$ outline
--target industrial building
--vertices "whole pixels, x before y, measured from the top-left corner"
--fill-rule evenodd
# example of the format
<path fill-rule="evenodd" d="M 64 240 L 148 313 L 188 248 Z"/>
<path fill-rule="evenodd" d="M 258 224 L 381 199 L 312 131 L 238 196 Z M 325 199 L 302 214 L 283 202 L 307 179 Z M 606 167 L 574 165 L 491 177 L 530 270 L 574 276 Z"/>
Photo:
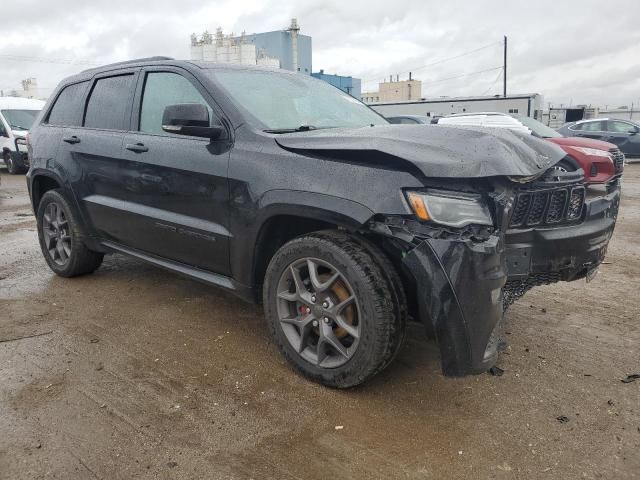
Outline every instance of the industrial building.
<path fill-rule="evenodd" d="M 542 120 L 543 116 L 543 96 L 536 93 L 530 94 L 499 96 L 457 97 L 428 99 L 424 98 L 414 101 L 378 102 L 371 102 L 370 106 L 384 116 L 409 115 L 440 116 L 469 112 L 498 112 L 523 115 Z M 363 93 L 363 98 L 368 94 Z"/>
<path fill-rule="evenodd" d="M 361 98 L 361 79 L 348 76 L 342 76 L 334 74 L 326 74 L 322 69 L 318 72 L 312 73 L 313 77 L 323 80 L 340 89 L 352 96 L 359 99 Z"/>
<path fill-rule="evenodd" d="M 33 99 L 46 100 L 52 92 L 52 88 L 40 88 L 36 78 L 31 77 L 23 80 L 21 82 L 22 89 L 16 89 L 0 91 L 0 96 L 5 96 L 27 98 Z"/>
<path fill-rule="evenodd" d="M 363 92 L 361 95 L 362 99 L 365 103 L 394 102 L 418 100 L 422 97 L 422 81 L 413 79 L 410 72 L 408 80 L 400 80 L 397 74 L 395 82 L 391 75 L 388 82 L 385 80 L 378 85 L 378 91 Z"/>
<path fill-rule="evenodd" d="M 312 69 L 312 40 L 310 36 L 299 34 L 300 28 L 295 18 L 293 18 L 289 27 L 283 30 L 250 34 L 243 33 L 239 36 L 229 35 L 224 35 L 221 28 L 217 28 L 215 36 L 206 31 L 199 37 L 195 34 L 191 34 L 191 59 L 221 63 L 235 63 L 249 65 L 258 65 L 285 69 L 311 75 Z"/>

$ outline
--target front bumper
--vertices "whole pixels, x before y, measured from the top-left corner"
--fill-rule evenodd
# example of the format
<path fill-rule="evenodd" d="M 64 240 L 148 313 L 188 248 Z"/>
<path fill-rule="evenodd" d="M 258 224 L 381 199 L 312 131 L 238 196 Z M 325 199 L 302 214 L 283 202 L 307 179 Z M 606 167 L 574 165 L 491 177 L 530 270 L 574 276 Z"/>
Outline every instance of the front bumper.
<path fill-rule="evenodd" d="M 14 142 L 15 150 L 11 152 L 12 160 L 16 166 L 21 167 L 28 168 L 30 167 L 30 163 L 26 145 L 26 140 L 22 137 L 17 137 Z"/>
<path fill-rule="evenodd" d="M 533 285 L 553 281 L 571 281 L 585 277 L 589 271 L 597 267 L 604 258 L 607 246 L 614 230 L 620 201 L 620 186 L 616 185 L 604 195 L 596 198 L 588 199 L 585 203 L 584 220 L 579 224 L 571 226 L 560 226 L 552 228 L 533 228 L 520 230 L 514 229 L 507 232 L 505 236 L 507 272 L 509 281 L 529 282 Z M 535 278 L 540 278 L 539 283 Z"/>
<path fill-rule="evenodd" d="M 502 290 L 507 278 L 503 260 L 503 246 L 498 236 L 492 236 L 486 241 L 426 239 L 404 256 L 403 263 L 414 279 L 419 318 L 424 322 L 431 322 L 441 353 L 442 370 L 445 375 L 456 376 L 483 372 L 494 365 L 498 354 L 496 330 L 503 316 Z"/>

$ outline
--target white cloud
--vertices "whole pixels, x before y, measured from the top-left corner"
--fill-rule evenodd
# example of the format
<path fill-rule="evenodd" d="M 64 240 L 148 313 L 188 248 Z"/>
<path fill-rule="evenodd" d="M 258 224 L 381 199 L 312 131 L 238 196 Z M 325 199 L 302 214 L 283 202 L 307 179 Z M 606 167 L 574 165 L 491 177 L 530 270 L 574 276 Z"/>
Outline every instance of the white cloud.
<path fill-rule="evenodd" d="M 445 81 L 439 80 L 502 65 L 502 50 L 498 43 L 504 34 L 509 36 L 509 91 L 513 93 L 540 92 L 549 100 L 560 103 L 627 104 L 640 98 L 637 63 L 640 58 L 640 2 L 626 2 L 620 15 L 603 10 L 603 2 L 596 0 L 540 0 L 533 2 L 498 0 L 450 1 L 372 0 L 365 2 L 346 2 L 342 0 L 225 0 L 203 2 L 199 0 L 138 0 L 95 0 L 90 2 L 78 0 L 24 0 L 3 5 L 3 15 L 13 20 L 4 23 L 0 36 L 0 89 L 16 88 L 23 77 L 36 76 L 41 86 L 53 86 L 63 77 L 86 67 L 78 64 L 69 65 L 9 60 L 4 54 L 59 59 L 88 59 L 102 63 L 149 55 L 167 55 L 187 59 L 190 33 L 222 27 L 226 32 L 256 32 L 286 28 L 292 16 L 297 17 L 304 33 L 313 36 L 314 69 L 360 77 L 366 81 L 363 87 L 370 88 L 391 74 L 405 76 L 410 71 L 424 82 L 423 96 L 472 95 L 501 92 L 501 82 L 496 71 Z M 473 54 L 418 70 L 416 68 L 492 43 L 497 44 Z"/>

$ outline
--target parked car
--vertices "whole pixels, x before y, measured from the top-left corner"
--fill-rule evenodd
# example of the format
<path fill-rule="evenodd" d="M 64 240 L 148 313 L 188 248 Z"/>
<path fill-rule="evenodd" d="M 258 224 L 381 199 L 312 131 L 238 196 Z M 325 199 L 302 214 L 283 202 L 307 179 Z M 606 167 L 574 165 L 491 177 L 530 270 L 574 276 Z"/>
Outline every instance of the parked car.
<path fill-rule="evenodd" d="M 401 115 L 395 116 L 386 117 L 387 121 L 393 124 L 405 124 L 409 125 L 422 124 L 435 124 L 441 116 L 436 116 L 412 115 Z"/>
<path fill-rule="evenodd" d="M 506 131 L 476 132 L 455 128 L 391 125 L 367 106 L 321 80 L 282 70 L 155 58 L 90 69 L 61 82 L 29 134 L 32 165 L 27 176 L 42 252 L 49 267 L 63 278 L 94 272 L 108 253 L 121 252 L 209 284 L 223 287 L 247 300 L 262 303 L 274 343 L 297 370 L 317 382 L 342 388 L 360 384 L 385 368 L 400 350 L 408 316 L 424 323 L 438 341 L 444 374 L 459 375 L 482 372 L 495 364 L 504 304 L 535 284 L 591 276 L 601 262 L 615 224 L 620 191 L 587 199 L 581 174 L 553 172 L 553 166 L 566 155 L 559 147 L 531 136 Z"/>
<path fill-rule="evenodd" d="M 612 181 L 622 174 L 624 166 L 624 154 L 613 144 L 593 139 L 573 137 L 566 137 L 531 117 L 505 114 L 497 112 L 481 112 L 479 113 L 464 113 L 443 117 L 438 120 L 438 125 L 476 126 L 498 128 L 505 128 L 538 137 L 558 145 L 567 153 L 566 157 L 557 164 L 555 168 L 567 171 L 572 171 L 582 167 L 585 175 L 585 184 L 604 184 Z"/>
<path fill-rule="evenodd" d="M 566 124 L 557 131 L 563 135 L 574 137 L 582 137 L 600 140 L 614 144 L 627 156 L 632 157 L 640 156 L 640 123 L 629 120 L 602 118 L 596 119 L 584 120 Z"/>
<path fill-rule="evenodd" d="M 45 103 L 39 100 L 13 97 L 0 97 L 0 150 L 2 154 L 2 158 L 10 174 L 24 173 L 29 167 L 29 160 L 27 154 L 27 150 L 25 137 L 33 122 Z"/>

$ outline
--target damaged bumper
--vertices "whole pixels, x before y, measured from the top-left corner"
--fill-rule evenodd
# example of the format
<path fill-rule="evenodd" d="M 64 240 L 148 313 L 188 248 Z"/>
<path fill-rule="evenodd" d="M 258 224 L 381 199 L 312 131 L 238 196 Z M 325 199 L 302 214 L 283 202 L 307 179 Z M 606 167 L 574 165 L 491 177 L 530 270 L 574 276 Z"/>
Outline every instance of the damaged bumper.
<path fill-rule="evenodd" d="M 482 242 L 427 239 L 406 254 L 403 262 L 415 280 L 416 298 L 420 319 L 431 324 L 441 351 L 442 370 L 445 375 L 458 376 L 482 372 L 494 365 L 498 353 L 497 349 L 498 339 L 495 331 L 503 316 L 502 299 L 502 290 L 507 278 L 503 263 L 503 246 L 497 236 L 492 236 L 489 240 Z"/>
<path fill-rule="evenodd" d="M 559 281 L 570 281 L 582 278 L 601 263 L 605 255 L 607 247 L 615 226 L 620 200 L 620 185 L 615 185 L 606 195 L 586 200 L 585 205 L 584 221 L 576 225 L 557 228 L 544 228 L 508 231 L 505 236 L 507 269 L 510 285 L 514 282 L 526 283 L 532 286 Z"/>

